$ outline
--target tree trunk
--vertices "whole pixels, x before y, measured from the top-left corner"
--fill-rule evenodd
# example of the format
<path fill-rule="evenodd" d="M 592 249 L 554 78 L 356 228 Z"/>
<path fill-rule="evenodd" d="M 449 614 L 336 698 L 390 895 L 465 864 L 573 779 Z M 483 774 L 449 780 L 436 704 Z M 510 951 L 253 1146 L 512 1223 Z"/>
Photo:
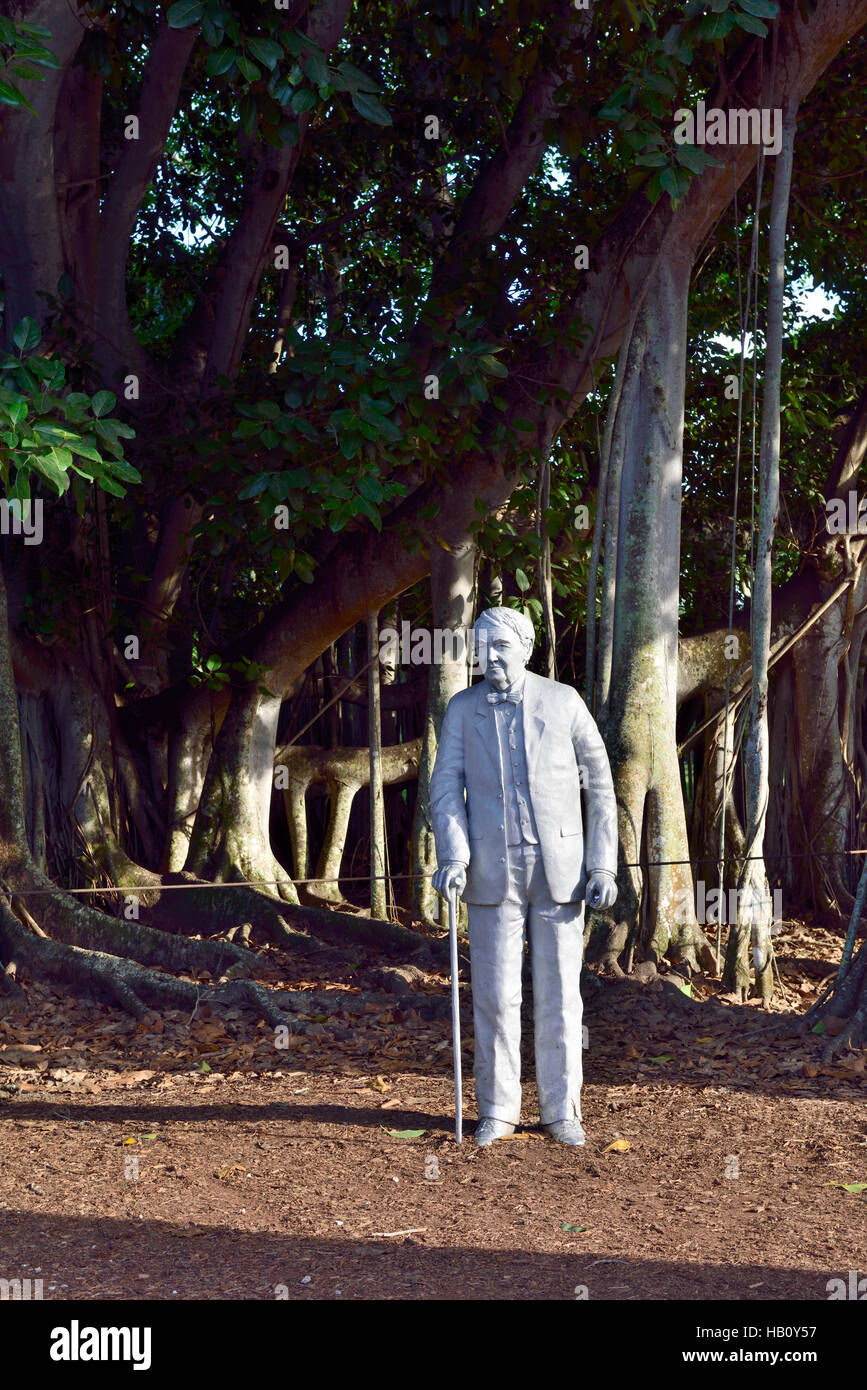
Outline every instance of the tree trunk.
<path fill-rule="evenodd" d="M 442 662 L 433 661 L 430 667 L 421 758 L 412 835 L 411 871 L 412 875 L 412 909 L 415 917 L 433 925 L 439 922 L 439 899 L 432 886 L 431 877 L 437 866 L 430 812 L 430 777 L 436 755 L 439 734 L 446 707 L 452 696 L 468 686 L 470 670 L 468 659 L 473 619 L 475 546 L 468 537 L 447 551 L 435 545 L 430 552 L 431 609 L 433 625 L 454 637 L 454 644 L 444 642 Z"/>
<path fill-rule="evenodd" d="M 277 724 L 281 702 L 278 696 L 264 695 L 255 684 L 234 691 L 211 754 L 185 866 L 186 870 L 210 881 L 245 881 L 261 884 L 263 892 L 296 904 L 298 900 L 290 875 L 280 865 L 271 851 L 269 825 Z"/>
<path fill-rule="evenodd" d="M 622 395 L 615 404 L 614 449 L 622 448 L 610 692 L 603 727 L 611 761 L 618 804 L 620 841 L 626 864 L 638 862 L 646 842 L 648 881 L 646 949 L 655 961 L 668 952 L 691 969 L 714 965 L 714 954 L 697 924 L 675 734 L 676 708 L 682 454 L 687 304 L 692 257 L 670 250 L 654 270 L 633 333 Z M 639 870 L 621 867 L 617 917 L 636 933 L 642 892 Z"/>
<path fill-rule="evenodd" d="M 759 525 L 756 543 L 756 566 L 751 604 L 752 687 L 745 753 L 746 799 L 746 858 L 740 875 L 737 926 L 730 936 L 726 967 L 726 984 L 745 998 L 749 983 L 749 969 L 745 959 L 747 931 L 751 937 L 757 986 L 766 1005 L 773 994 L 773 962 L 771 898 L 763 856 L 763 849 L 769 794 L 768 673 L 772 620 L 773 545 L 779 507 L 780 406 L 785 268 L 785 240 L 792 167 L 796 107 L 787 101 L 783 114 L 782 146 L 776 162 L 769 231 L 769 278 L 760 465 Z"/>
<path fill-rule="evenodd" d="M 367 619 L 367 649 L 369 697 L 368 716 L 370 806 L 370 898 L 371 916 L 384 920 L 387 915 L 387 897 L 386 864 L 387 855 L 382 768 L 382 738 L 378 617 L 377 613 L 370 613 Z"/>

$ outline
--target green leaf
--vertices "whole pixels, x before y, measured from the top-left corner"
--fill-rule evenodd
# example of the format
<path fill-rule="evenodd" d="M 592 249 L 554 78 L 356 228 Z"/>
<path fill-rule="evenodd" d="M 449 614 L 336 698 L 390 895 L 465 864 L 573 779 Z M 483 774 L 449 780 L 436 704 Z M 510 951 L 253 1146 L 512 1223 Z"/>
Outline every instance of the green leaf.
<path fill-rule="evenodd" d="M 201 1072 L 210 1072 L 212 1069 L 206 1060 L 202 1060 L 199 1064 L 197 1069 Z"/>
<path fill-rule="evenodd" d="M 58 467 L 65 470 L 69 468 L 73 461 L 73 456 L 69 449 L 64 447 L 52 446 L 48 452 L 49 456 Z"/>
<path fill-rule="evenodd" d="M 582 1233 L 589 1229 L 580 1225 L 563 1222 L 561 1224 L 561 1230 L 570 1233 Z"/>
<path fill-rule="evenodd" d="M 209 76 L 218 76 L 227 72 L 237 60 L 237 54 L 233 49 L 228 48 L 212 52 L 206 60 L 206 70 Z"/>
<path fill-rule="evenodd" d="M 18 323 L 13 333 L 13 342 L 22 354 L 32 351 L 39 343 L 41 339 L 41 330 L 36 320 L 30 317 L 26 317 Z"/>
<path fill-rule="evenodd" d="M 303 66 L 308 78 L 317 87 L 325 86 L 329 79 L 329 68 L 322 55 L 318 53 L 307 53 L 303 59 Z"/>
<path fill-rule="evenodd" d="M 141 482 L 141 475 L 135 467 L 125 460 L 112 458 L 104 461 L 104 467 L 115 477 L 131 483 Z M 70 444 L 70 448 L 75 447 Z"/>
<path fill-rule="evenodd" d="M 199 22 L 205 9 L 204 0 L 180 0 L 170 7 L 166 16 L 169 26 L 178 29 L 183 29 Z"/>
<path fill-rule="evenodd" d="M 101 390 L 94 395 L 92 402 L 92 406 L 93 414 L 97 417 L 101 417 L 110 413 L 116 407 L 116 397 L 114 393 L 108 390 Z"/>
<path fill-rule="evenodd" d="M 759 18 L 747 13 L 740 13 L 736 15 L 736 24 L 745 31 L 758 35 L 762 37 L 766 37 L 768 33 L 767 25 Z"/>
<path fill-rule="evenodd" d="M 236 61 L 240 72 L 248 81 L 253 82 L 258 80 L 261 76 L 261 70 L 257 64 L 242 54 L 237 54 Z"/>
<path fill-rule="evenodd" d="M 340 439 L 340 451 L 344 458 L 350 460 L 356 456 L 362 447 L 362 438 L 360 433 L 352 432 L 348 432 Z"/>
<path fill-rule="evenodd" d="M 302 114 L 309 111 L 317 105 L 318 99 L 317 95 L 310 87 L 300 87 L 295 90 L 289 103 L 290 110 L 296 114 Z"/>
<path fill-rule="evenodd" d="M 842 1183 L 840 1182 L 830 1182 L 823 1185 L 841 1188 L 850 1193 L 857 1195 L 867 1190 L 867 1182 Z"/>
<path fill-rule="evenodd" d="M 58 494 L 62 495 L 69 487 L 69 476 L 66 468 L 60 466 L 52 456 L 53 450 L 43 455 L 33 454 L 28 456 L 28 462 L 56 487 Z"/>
<path fill-rule="evenodd" d="M 361 116 L 374 123 L 383 126 L 388 126 L 392 124 L 391 116 L 382 104 L 374 97 L 361 92 L 356 92 L 352 94 L 352 104 Z"/>
<path fill-rule="evenodd" d="M 100 454 L 93 446 L 79 440 L 71 439 L 68 443 L 67 447 L 75 454 L 98 464 L 102 464 L 102 459 Z"/>
<path fill-rule="evenodd" d="M 811 1030 L 812 1034 L 824 1034 L 827 1030 L 825 1022 L 821 1021 L 813 1026 Z"/>
<path fill-rule="evenodd" d="M 239 104 L 239 117 L 243 133 L 251 138 L 255 135 L 257 126 L 257 105 L 255 99 L 249 95 L 244 96 Z"/>
<path fill-rule="evenodd" d="M 688 176 L 669 165 L 667 169 L 661 170 L 658 176 L 662 189 L 670 194 L 673 199 L 678 199 L 687 191 L 689 184 Z"/>
<path fill-rule="evenodd" d="M 260 474 L 241 489 L 238 495 L 240 500 L 250 500 L 265 491 L 268 486 L 270 479 L 269 474 Z"/>
<path fill-rule="evenodd" d="M 646 76 L 646 86 L 652 90 L 665 96 L 674 96 L 676 93 L 676 88 L 673 82 L 668 78 L 660 74 L 651 73 Z"/>
<path fill-rule="evenodd" d="M 225 34 L 225 30 L 223 24 L 216 24 L 206 13 L 202 19 L 202 34 L 209 48 L 213 49 L 217 49 L 223 41 Z M 147 1 L 145 0 L 139 0 L 139 6 Z"/>
<path fill-rule="evenodd" d="M 280 44 L 273 40 L 265 38 L 254 37 L 247 40 L 247 47 L 250 53 L 269 70 L 273 69 L 283 56 L 283 50 Z"/>
<path fill-rule="evenodd" d="M 668 163 L 668 156 L 661 151 L 654 151 L 636 156 L 634 163 L 641 167 L 661 168 L 667 167 Z"/>
<path fill-rule="evenodd" d="M 501 379 L 508 378 L 508 369 L 492 354 L 485 354 L 479 358 L 480 363 L 489 374 Z"/>
<path fill-rule="evenodd" d="M 422 1137 L 427 1131 L 424 1129 L 392 1130 L 382 1126 L 385 1132 L 392 1137 L 407 1139 L 413 1139 Z"/>
<path fill-rule="evenodd" d="M 662 1065 L 663 1065 L 675 1059 L 672 1054 L 661 1054 L 657 1056 L 648 1057 L 649 1061 Z"/>
<path fill-rule="evenodd" d="M 96 479 L 101 489 L 119 498 L 124 498 L 126 495 L 126 490 L 119 481 L 106 472 L 104 472 Z"/>
<path fill-rule="evenodd" d="M 675 155 L 677 162 L 695 174 L 700 175 L 708 166 L 721 167 L 721 162 L 708 155 L 704 150 L 691 145 L 676 146 Z"/>
<path fill-rule="evenodd" d="M 735 17 L 729 12 L 721 14 L 709 14 L 702 20 L 699 31 L 702 37 L 713 40 L 724 39 L 731 31 L 735 25 Z"/>
<path fill-rule="evenodd" d="M 14 107 L 25 106 L 32 112 L 33 108 L 27 100 L 22 92 L 13 84 L 0 79 L 0 102 Z"/>
<path fill-rule="evenodd" d="M 780 6 L 773 0 L 738 0 L 739 8 L 754 16 L 767 19 L 775 19 Z"/>
<path fill-rule="evenodd" d="M 531 582 L 526 573 L 523 569 L 517 568 L 515 571 L 515 579 L 518 586 L 521 591 L 524 592 L 530 588 L 530 584 Z"/>
<path fill-rule="evenodd" d="M 350 90 L 365 93 L 377 93 L 381 90 L 379 84 L 349 62 L 340 62 L 337 71 L 345 77 L 350 86 Z"/>

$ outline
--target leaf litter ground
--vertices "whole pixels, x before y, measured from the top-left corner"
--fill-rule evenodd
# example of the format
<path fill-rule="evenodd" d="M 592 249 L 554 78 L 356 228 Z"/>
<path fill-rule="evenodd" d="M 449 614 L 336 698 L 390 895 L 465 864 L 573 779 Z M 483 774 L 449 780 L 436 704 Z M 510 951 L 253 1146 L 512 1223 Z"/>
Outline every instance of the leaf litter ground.
<path fill-rule="evenodd" d="M 391 1001 L 364 988 L 382 962 L 372 949 L 327 980 L 306 977 L 296 958 L 269 951 L 270 983 L 336 997 L 337 1013 L 309 1014 L 279 1049 L 272 1029 L 241 1009 L 208 1007 L 136 1021 L 99 1002 L 74 1000 L 35 982 L 0 1017 L 0 1277 L 42 1278 L 45 1299 L 467 1299 L 753 1300 L 826 1299 L 828 1279 L 867 1274 L 867 1125 L 864 1053 L 847 1053 L 825 1066 L 826 1038 L 790 1031 L 839 958 L 840 937 L 811 924 L 790 924 L 776 945 L 787 998 L 768 1011 L 726 1002 L 714 980 L 696 976 L 688 999 L 672 974 L 649 983 L 605 980 L 587 987 L 584 1118 L 588 1141 L 581 1150 L 559 1146 L 538 1129 L 528 1015 L 525 1021 L 525 1108 L 520 1133 L 481 1151 L 470 1142 L 474 1118 L 469 993 L 464 989 L 465 1144 L 454 1145 L 450 1021 L 420 1016 L 422 995 L 448 996 L 445 975 Z"/>

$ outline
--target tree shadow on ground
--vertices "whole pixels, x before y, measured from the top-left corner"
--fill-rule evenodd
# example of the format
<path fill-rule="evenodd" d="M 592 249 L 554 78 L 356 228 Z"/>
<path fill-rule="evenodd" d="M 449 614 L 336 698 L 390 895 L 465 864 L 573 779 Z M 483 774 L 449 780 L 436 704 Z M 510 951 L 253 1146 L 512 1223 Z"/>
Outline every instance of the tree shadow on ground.
<path fill-rule="evenodd" d="M 818 1269 L 794 1270 L 761 1263 L 727 1265 L 691 1260 L 674 1261 L 627 1257 L 607 1259 L 570 1252 L 549 1254 L 511 1248 L 430 1247 L 368 1238 L 310 1239 L 272 1233 L 254 1233 L 190 1223 L 43 1216 L 0 1211 L 3 1278 L 42 1278 L 45 1299 L 200 1299 L 205 1300 L 346 1299 L 576 1300 L 652 1300 L 827 1301 L 829 1279 L 845 1277 L 846 1271 Z"/>

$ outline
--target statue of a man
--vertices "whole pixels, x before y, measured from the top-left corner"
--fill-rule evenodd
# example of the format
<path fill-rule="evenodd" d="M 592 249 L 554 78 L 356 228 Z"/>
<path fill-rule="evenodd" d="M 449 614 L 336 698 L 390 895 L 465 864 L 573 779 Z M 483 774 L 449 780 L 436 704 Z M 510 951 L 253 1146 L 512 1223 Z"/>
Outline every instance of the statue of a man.
<path fill-rule="evenodd" d="M 468 904 L 475 1043 L 475 1084 L 479 1119 L 474 1138 L 482 1146 L 512 1133 L 520 1119 L 520 1017 L 525 931 L 529 936 L 533 984 L 536 1078 L 542 1125 L 553 1137 L 570 1146 L 584 1144 L 580 1100 L 582 1080 L 582 1003 L 580 991 L 584 899 L 597 909 L 612 906 L 617 894 L 617 813 L 611 773 L 603 740 L 583 700 L 573 688 L 525 670 L 535 641 L 532 622 L 518 611 L 503 607 L 483 611 L 474 627 L 478 659 L 486 679 L 452 697 L 446 709 L 431 784 L 431 810 L 438 865 L 432 884 L 445 897 L 455 889 Z M 581 790 L 586 798 L 586 821 L 582 821 Z"/>

